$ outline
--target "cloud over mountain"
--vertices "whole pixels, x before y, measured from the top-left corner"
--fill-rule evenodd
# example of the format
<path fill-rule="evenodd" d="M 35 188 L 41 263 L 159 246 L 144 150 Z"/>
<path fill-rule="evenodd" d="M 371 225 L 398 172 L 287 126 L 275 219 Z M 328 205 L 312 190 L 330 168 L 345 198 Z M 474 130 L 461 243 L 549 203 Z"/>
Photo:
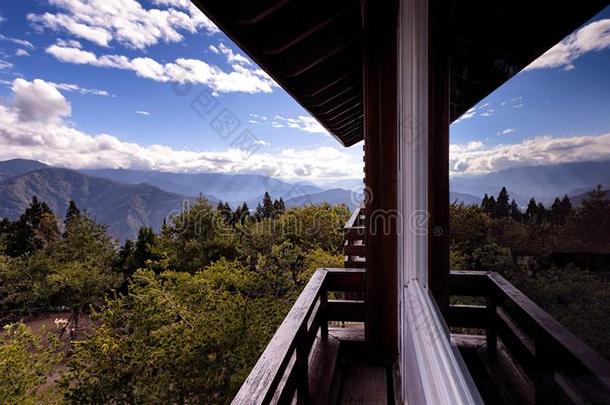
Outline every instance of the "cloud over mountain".
<path fill-rule="evenodd" d="M 104 167 L 115 168 L 127 168 L 181 172 L 258 173 L 286 179 L 317 180 L 327 180 L 349 178 L 362 171 L 361 159 L 335 147 L 320 147 L 312 149 L 285 149 L 272 153 L 265 153 L 231 147 L 220 151 L 197 151 L 176 149 L 162 145 L 143 146 L 135 143 L 123 141 L 109 134 L 90 135 L 71 126 L 64 120 L 69 117 L 71 106 L 54 84 L 39 79 L 29 82 L 23 79 L 13 81 L 13 103 L 0 106 L 0 160 L 18 157 L 39 160 L 52 165 L 79 169 Z"/>

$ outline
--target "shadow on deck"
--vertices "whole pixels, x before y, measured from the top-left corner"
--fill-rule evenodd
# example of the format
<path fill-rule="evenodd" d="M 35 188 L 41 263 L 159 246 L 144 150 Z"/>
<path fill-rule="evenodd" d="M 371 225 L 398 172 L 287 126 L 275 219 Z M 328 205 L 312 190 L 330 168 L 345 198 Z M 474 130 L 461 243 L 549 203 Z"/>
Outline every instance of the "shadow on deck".
<path fill-rule="evenodd" d="M 391 403 L 392 392 L 387 368 L 371 365 L 364 356 L 364 330 L 362 325 L 351 325 L 344 328 L 329 328 L 328 342 L 324 343 L 318 338 L 310 359 L 310 404 L 360 404 L 383 405 Z"/>

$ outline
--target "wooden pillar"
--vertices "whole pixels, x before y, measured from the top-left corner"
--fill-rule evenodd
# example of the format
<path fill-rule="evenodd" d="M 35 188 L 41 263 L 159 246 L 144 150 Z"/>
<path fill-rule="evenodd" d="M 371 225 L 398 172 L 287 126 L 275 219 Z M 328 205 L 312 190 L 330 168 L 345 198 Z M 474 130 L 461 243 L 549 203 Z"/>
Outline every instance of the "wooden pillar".
<path fill-rule="evenodd" d="M 428 252 L 428 286 L 443 316 L 447 315 L 449 303 L 449 243 L 449 154 L 450 92 L 449 47 L 446 31 L 447 24 L 442 16 L 442 11 L 431 10 L 429 39 L 428 106 L 428 137 L 428 206 L 430 216 L 428 233 L 429 237 Z"/>
<path fill-rule="evenodd" d="M 398 321 L 397 278 L 397 180 L 398 170 L 397 135 L 397 1 L 363 0 L 364 48 L 364 107 L 365 121 L 364 125 L 366 181 L 370 194 L 367 205 L 366 219 L 368 232 L 366 241 L 367 253 L 366 337 L 368 354 L 371 360 L 380 364 L 391 365 L 397 361 Z"/>

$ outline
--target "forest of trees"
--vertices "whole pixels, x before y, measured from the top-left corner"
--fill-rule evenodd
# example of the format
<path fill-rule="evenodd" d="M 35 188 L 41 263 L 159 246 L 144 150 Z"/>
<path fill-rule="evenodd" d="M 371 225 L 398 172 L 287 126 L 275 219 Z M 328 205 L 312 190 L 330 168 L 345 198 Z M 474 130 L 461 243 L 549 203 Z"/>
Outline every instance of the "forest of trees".
<path fill-rule="evenodd" d="M 227 403 L 232 398 L 312 273 L 320 266 L 342 267 L 343 226 L 351 214 L 345 206 L 322 205 L 288 209 L 282 200 L 273 200 L 268 193 L 252 212 L 245 203 L 234 210 L 222 201 L 215 207 L 202 198 L 186 210 L 167 219 L 159 233 L 143 226 L 134 241 L 126 240 L 120 247 L 107 233 L 105 228 L 71 202 L 65 216 L 60 219 L 44 202 L 34 198 L 17 221 L 0 221 L 0 318 L 5 326 L 0 341 L 0 396 L 6 404 L 71 403 Z M 575 204 L 566 196 L 546 205 L 532 199 L 526 207 L 519 207 L 503 187 L 497 196 L 485 196 L 480 205 L 451 204 L 451 264 L 453 269 L 498 271 L 606 357 L 610 357 L 610 321 L 610 290 L 607 273 L 569 264 L 558 266 L 547 259 L 554 252 L 610 255 L 610 201 L 600 186 Z M 87 320 L 68 343 L 55 332 L 36 331 L 17 321 L 22 318 L 57 311 L 71 313 L 74 320 Z M 529 258 L 525 265 L 519 258 Z"/>
<path fill-rule="evenodd" d="M 610 321 L 607 316 L 610 311 L 610 269 L 607 265 L 610 258 L 610 199 L 599 185 L 577 204 L 573 204 L 567 196 L 557 198 L 549 206 L 531 199 L 526 207 L 521 208 L 511 199 L 506 188 L 502 188 L 497 196 L 485 196 L 481 205 L 468 205 L 453 203 L 450 207 L 451 268 L 455 270 L 478 270 L 499 272 L 558 320 L 610 360 Z M 606 265 L 594 271 L 575 259 L 582 257 L 601 257 Z M 560 264 L 553 261 L 553 255 L 559 253 L 569 260 Z"/>
<path fill-rule="evenodd" d="M 234 210 L 221 201 L 215 209 L 206 199 L 200 199 L 187 210 L 168 219 L 158 234 L 148 227 L 140 229 L 137 239 L 119 246 L 108 235 L 105 228 L 71 202 L 65 217 L 61 221 L 45 203 L 35 198 L 18 220 L 0 222 L 0 315 L 5 326 L 0 343 L 0 399 L 7 404 L 72 403 L 227 403 L 236 392 L 310 276 L 320 266 L 342 267 L 343 225 L 350 216 L 347 207 L 324 205 L 287 209 L 282 199 L 273 201 L 268 194 L 252 214 L 245 204 Z M 72 312 L 74 319 L 85 318 L 91 321 L 67 346 L 55 333 L 35 332 L 22 323 L 11 323 L 12 319 L 59 310 Z"/>

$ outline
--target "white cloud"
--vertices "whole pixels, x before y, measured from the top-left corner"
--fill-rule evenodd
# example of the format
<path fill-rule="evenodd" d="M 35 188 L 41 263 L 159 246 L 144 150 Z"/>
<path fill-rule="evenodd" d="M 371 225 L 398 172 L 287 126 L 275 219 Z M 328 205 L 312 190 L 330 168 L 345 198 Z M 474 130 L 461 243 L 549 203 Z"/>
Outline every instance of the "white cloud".
<path fill-rule="evenodd" d="M 117 55 L 106 55 L 98 56 L 92 52 L 86 51 L 81 49 L 62 46 L 56 44 L 49 47 L 46 51 L 62 62 L 90 65 L 100 67 L 128 70 L 135 72 L 137 76 L 160 82 L 169 82 L 203 84 L 211 88 L 214 92 L 223 93 L 236 92 L 253 93 L 270 93 L 277 84 L 261 69 L 253 67 L 247 67 L 236 63 L 232 65 L 232 70 L 227 72 L 202 60 L 180 58 L 171 63 L 162 64 L 150 58 L 137 58 L 131 59 L 125 56 Z"/>
<path fill-rule="evenodd" d="M 0 70 L 7 70 L 12 68 L 13 66 L 13 64 L 7 61 L 0 59 Z"/>
<path fill-rule="evenodd" d="M 476 116 L 476 108 L 474 107 L 472 107 L 456 120 L 454 123 L 458 123 L 468 119 L 472 118 Z"/>
<path fill-rule="evenodd" d="M 20 121 L 45 122 L 58 122 L 64 117 L 69 116 L 71 112 L 71 106 L 55 86 L 39 79 L 29 82 L 23 79 L 19 78 L 14 81 L 12 86 L 13 98 L 13 106 L 17 113 Z"/>
<path fill-rule="evenodd" d="M 57 39 L 56 43 L 58 46 L 65 47 L 76 48 L 81 49 L 82 45 L 79 41 L 75 40 L 71 40 Z"/>
<path fill-rule="evenodd" d="M 55 87 L 60 90 L 65 91 L 72 92 L 76 92 L 83 95 L 92 95 L 108 97 L 112 95 L 108 91 L 92 88 L 83 88 L 76 84 L 64 83 L 59 83 L 47 82 Z"/>
<path fill-rule="evenodd" d="M 66 83 L 57 83 L 49 81 L 43 81 L 46 83 L 54 87 L 59 90 L 69 92 L 76 92 L 83 95 L 92 95 L 110 97 L 108 96 L 116 97 L 108 92 L 109 91 L 92 88 L 84 88 L 76 84 Z M 5 80 L 0 80 L 0 84 L 12 86 L 14 82 Z"/>
<path fill-rule="evenodd" d="M 574 63 L 576 60 L 587 53 L 599 51 L 610 48 L 610 19 L 603 19 L 591 23 L 581 28 L 556 45 L 527 67 L 524 70 L 530 70 L 552 68 L 563 68 L 566 70 L 571 70 L 575 68 Z"/>
<path fill-rule="evenodd" d="M 483 143 L 460 145 L 451 145 L 450 152 L 450 169 L 452 174 L 481 174 L 518 166 L 547 165 L 582 161 L 610 159 L 610 133 L 601 135 L 587 135 L 567 137 L 555 137 L 548 135 L 527 139 L 515 144 L 503 144 L 492 147 L 484 147 Z"/>
<path fill-rule="evenodd" d="M 479 117 L 479 116 L 486 117 L 492 116 L 495 112 L 495 110 L 491 108 L 491 103 L 487 102 L 481 105 L 473 107 L 468 110 L 453 123 L 456 124 L 472 118 Z"/>
<path fill-rule="evenodd" d="M 50 0 L 51 4 L 62 11 L 56 13 L 30 14 L 26 17 L 38 28 L 56 31 L 65 31 L 76 37 L 92 42 L 99 46 L 108 47 L 113 41 L 130 48 L 143 49 L 156 44 L 161 41 L 168 43 L 182 41 L 184 31 L 193 34 L 200 32 L 215 33 L 218 29 L 196 6 L 186 1 L 152 0 L 155 5 L 168 8 L 161 9 L 157 8 L 146 9 L 137 0 Z"/>
<path fill-rule="evenodd" d="M 30 49 L 34 49 L 34 45 L 30 42 L 29 41 L 11 37 L 8 37 L 2 34 L 0 34 L 0 40 L 10 42 Z"/>
<path fill-rule="evenodd" d="M 216 53 L 222 53 L 226 58 L 229 64 L 233 64 L 234 63 L 242 65 L 252 65 L 252 62 L 245 56 L 239 53 L 234 52 L 233 50 L 226 46 L 222 43 L 219 43 L 218 47 L 210 45 L 209 49 Z"/>
<path fill-rule="evenodd" d="M 150 116 L 151 115 L 150 112 L 146 111 L 135 111 L 135 114 L 146 116 Z"/>
<path fill-rule="evenodd" d="M 21 97 L 21 102 L 10 105 L 0 105 L 0 160 L 18 157 L 39 160 L 52 165 L 74 168 L 97 168 L 101 167 L 142 169 L 181 172 L 260 173 L 282 178 L 316 181 L 330 181 L 352 177 L 362 171 L 361 156 L 350 154 L 345 150 L 333 147 L 322 147 L 311 149 L 285 149 L 272 154 L 234 148 L 218 151 L 196 151 L 175 149 L 164 145 L 143 146 L 132 142 L 126 142 L 108 134 L 91 135 L 74 128 L 67 123 L 70 105 L 54 86 L 41 80 L 30 82 L 18 78 L 13 85 L 13 99 Z M 30 109 L 34 106 L 50 109 L 46 114 Z M 25 115 L 21 108 L 26 104 L 28 109 Z"/>
<path fill-rule="evenodd" d="M 513 128 L 508 128 L 504 130 L 500 133 L 503 135 L 506 135 L 514 133 L 517 130 Z"/>
<path fill-rule="evenodd" d="M 30 55 L 28 51 L 23 49 L 18 49 L 15 53 L 16 56 L 28 56 Z"/>
<path fill-rule="evenodd" d="M 6 19 L 0 15 L 0 24 L 1 24 L 6 21 Z"/>
<path fill-rule="evenodd" d="M 316 134 L 321 134 L 328 135 L 328 131 L 314 118 L 310 116 L 299 116 L 295 118 L 287 117 L 283 117 L 275 114 L 271 123 L 272 127 L 277 128 L 288 128 L 297 129 L 306 132 Z"/>

